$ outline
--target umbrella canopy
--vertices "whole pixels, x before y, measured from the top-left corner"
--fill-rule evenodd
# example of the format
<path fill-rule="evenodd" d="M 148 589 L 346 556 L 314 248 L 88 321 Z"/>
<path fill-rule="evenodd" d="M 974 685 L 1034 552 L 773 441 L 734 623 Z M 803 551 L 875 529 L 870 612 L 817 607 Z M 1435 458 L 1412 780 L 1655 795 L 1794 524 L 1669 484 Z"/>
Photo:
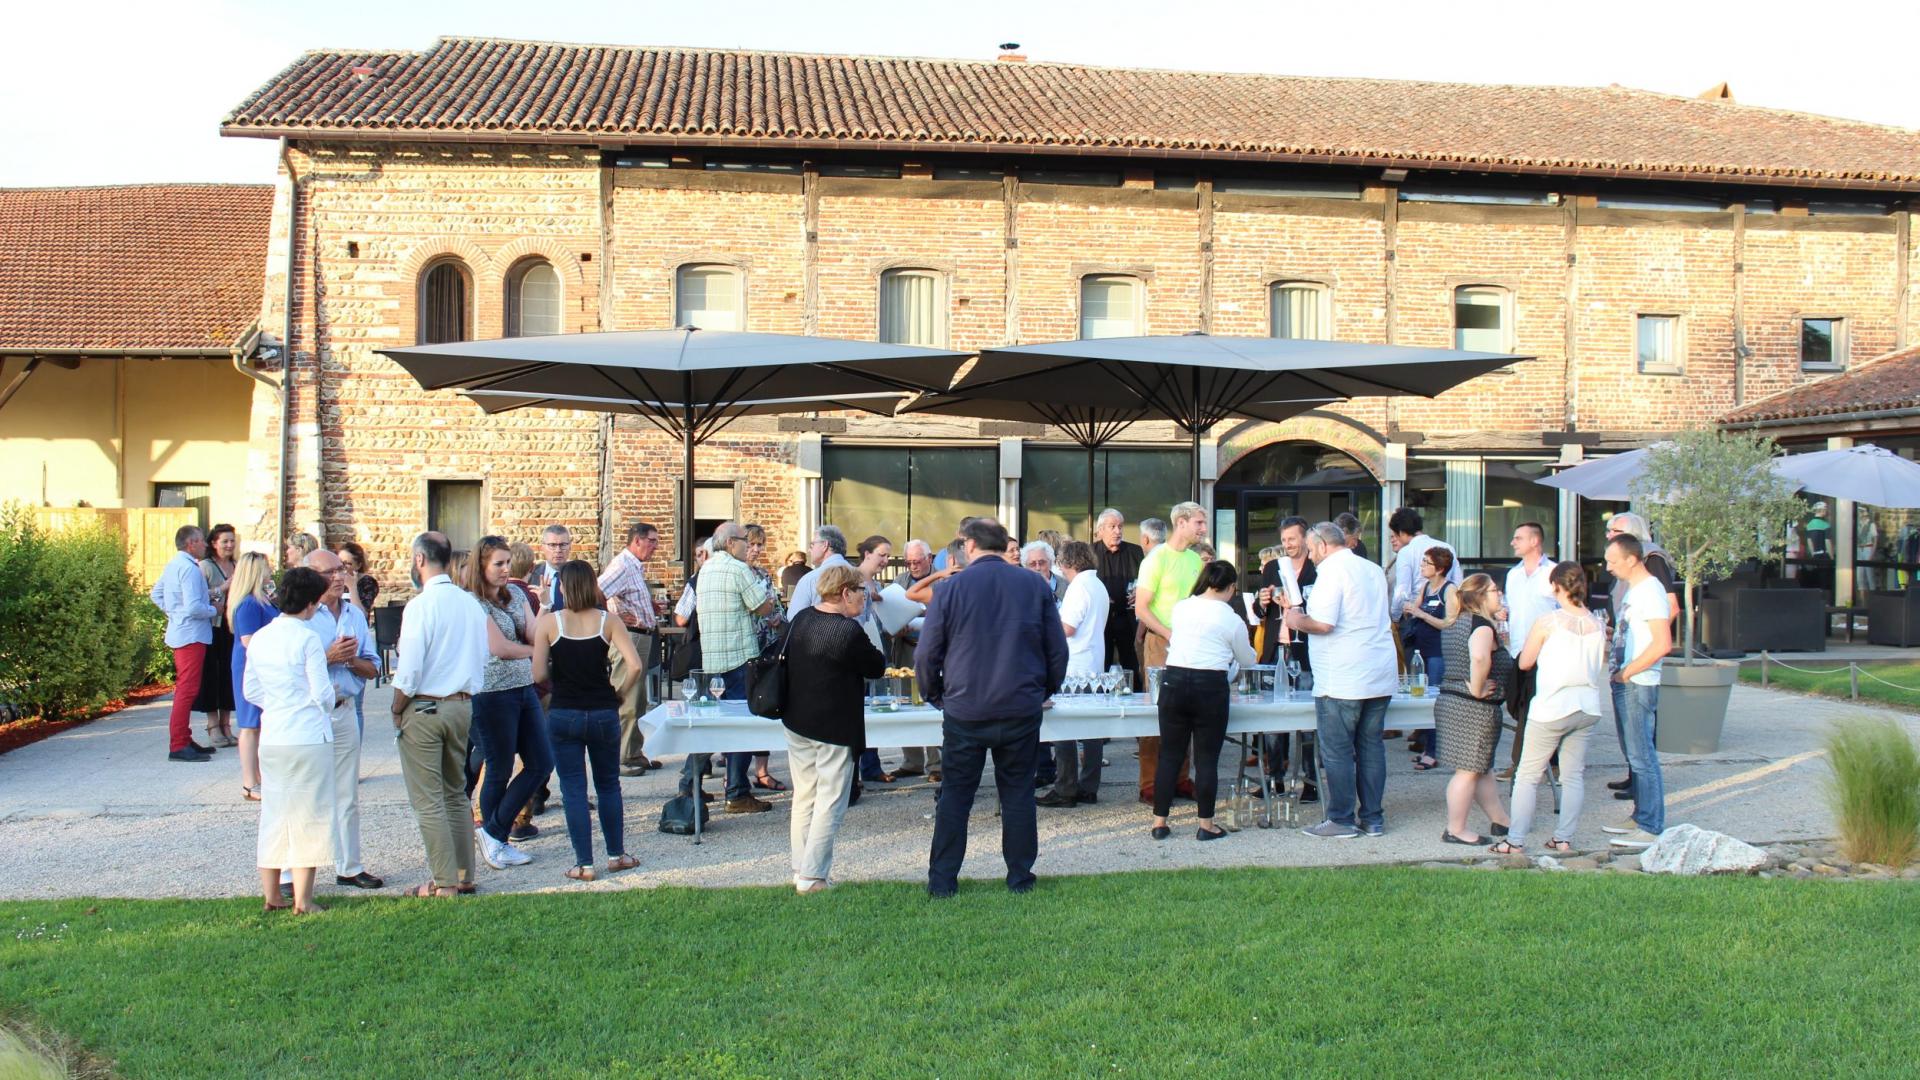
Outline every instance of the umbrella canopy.
<path fill-rule="evenodd" d="M 1584 498 L 1611 501 L 1631 501 L 1631 485 L 1642 475 L 1646 467 L 1648 450 L 1643 448 L 1590 460 L 1540 479 L 1538 483 L 1568 491 Z"/>
<path fill-rule="evenodd" d="M 1810 492 L 1880 507 L 1897 508 L 1920 508 L 1920 465 L 1879 446 L 1864 444 L 1848 448 L 1787 456 L 1776 461 L 1776 471 Z"/>
<path fill-rule="evenodd" d="M 1036 402 L 1073 402 L 1077 408 L 1141 412 L 1140 418 L 1171 420 L 1190 435 L 1194 447 L 1193 498 L 1199 498 L 1198 442 L 1217 422 L 1237 416 L 1278 422 L 1324 402 L 1360 396 L 1434 396 L 1474 377 L 1530 357 L 1443 349 L 1259 337 L 1231 337 L 1196 334 L 1090 339 L 983 350 L 974 366 L 946 397 Z"/>
<path fill-rule="evenodd" d="M 691 568 L 695 447 L 742 415 L 789 414 L 849 408 L 888 414 L 908 395 L 945 389 L 969 353 L 872 342 L 818 337 L 682 329 L 522 337 L 377 350 L 406 369 L 427 390 L 459 390 L 491 413 L 526 407 L 550 407 L 639 415 L 684 443 L 685 486 L 681 509 L 680 547 L 685 566 Z"/>

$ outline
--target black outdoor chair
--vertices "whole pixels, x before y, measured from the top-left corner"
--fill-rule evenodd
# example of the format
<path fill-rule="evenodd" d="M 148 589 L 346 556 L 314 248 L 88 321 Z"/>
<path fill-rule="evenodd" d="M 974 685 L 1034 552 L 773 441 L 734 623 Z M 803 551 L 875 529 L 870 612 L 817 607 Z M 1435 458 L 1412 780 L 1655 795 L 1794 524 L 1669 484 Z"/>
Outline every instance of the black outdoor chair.
<path fill-rule="evenodd" d="M 380 659 L 380 671 L 375 680 L 376 686 L 391 678 L 393 663 L 401 630 L 404 605 L 395 602 L 374 609 L 374 629 L 376 649 Z"/>

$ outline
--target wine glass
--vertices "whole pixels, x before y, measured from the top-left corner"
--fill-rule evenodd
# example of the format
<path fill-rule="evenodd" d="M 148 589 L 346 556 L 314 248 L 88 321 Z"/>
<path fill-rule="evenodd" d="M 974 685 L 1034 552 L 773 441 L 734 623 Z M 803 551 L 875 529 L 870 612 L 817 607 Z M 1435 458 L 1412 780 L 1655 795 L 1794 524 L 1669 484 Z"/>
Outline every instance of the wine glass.
<path fill-rule="evenodd" d="M 716 702 L 720 701 L 726 690 L 725 678 L 717 675 L 710 678 L 708 688 L 712 700 Z"/>
<path fill-rule="evenodd" d="M 680 694 L 684 703 L 690 706 L 699 693 L 698 685 L 693 677 L 689 676 L 683 680 L 680 686 Z"/>

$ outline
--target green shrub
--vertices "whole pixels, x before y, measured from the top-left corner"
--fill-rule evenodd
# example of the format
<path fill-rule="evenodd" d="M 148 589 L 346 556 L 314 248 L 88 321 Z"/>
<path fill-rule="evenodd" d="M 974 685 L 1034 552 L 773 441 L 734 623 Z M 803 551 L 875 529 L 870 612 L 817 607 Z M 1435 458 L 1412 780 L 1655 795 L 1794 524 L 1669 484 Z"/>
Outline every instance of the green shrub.
<path fill-rule="evenodd" d="M 139 609 L 152 605 L 136 591 L 127 574 L 127 552 L 120 536 L 98 525 L 49 535 L 36 528 L 28 511 L 17 506 L 0 509 L 0 693 L 26 711 L 50 720 L 73 715 L 115 698 L 136 681 L 150 661 L 143 657 Z"/>
<path fill-rule="evenodd" d="M 1831 772 L 1831 793 L 1840 828 L 1842 844 L 1850 859 L 1896 867 L 1904 866 L 1920 854 L 1920 751 L 1899 721 L 1884 717 L 1871 719 L 1861 718 L 1835 724 L 1826 741 Z"/>

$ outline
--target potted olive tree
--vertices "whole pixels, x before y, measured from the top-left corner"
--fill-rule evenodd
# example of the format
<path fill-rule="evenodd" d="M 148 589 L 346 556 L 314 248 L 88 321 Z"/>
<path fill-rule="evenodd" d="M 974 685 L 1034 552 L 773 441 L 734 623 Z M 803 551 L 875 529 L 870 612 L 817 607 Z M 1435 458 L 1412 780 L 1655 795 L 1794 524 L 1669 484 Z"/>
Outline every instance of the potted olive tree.
<path fill-rule="evenodd" d="M 1683 583 L 1684 660 L 1664 665 L 1657 728 L 1657 749 L 1673 753 L 1707 753 L 1717 749 L 1738 664 L 1698 659 L 1695 648 L 1695 591 L 1701 583 L 1725 577 L 1746 560 L 1778 561 L 1787 523 L 1801 511 L 1795 484 L 1774 472 L 1775 444 L 1764 436 L 1696 429 L 1649 449 L 1645 471 L 1632 487 L 1636 505 L 1644 505 L 1648 522 Z"/>

